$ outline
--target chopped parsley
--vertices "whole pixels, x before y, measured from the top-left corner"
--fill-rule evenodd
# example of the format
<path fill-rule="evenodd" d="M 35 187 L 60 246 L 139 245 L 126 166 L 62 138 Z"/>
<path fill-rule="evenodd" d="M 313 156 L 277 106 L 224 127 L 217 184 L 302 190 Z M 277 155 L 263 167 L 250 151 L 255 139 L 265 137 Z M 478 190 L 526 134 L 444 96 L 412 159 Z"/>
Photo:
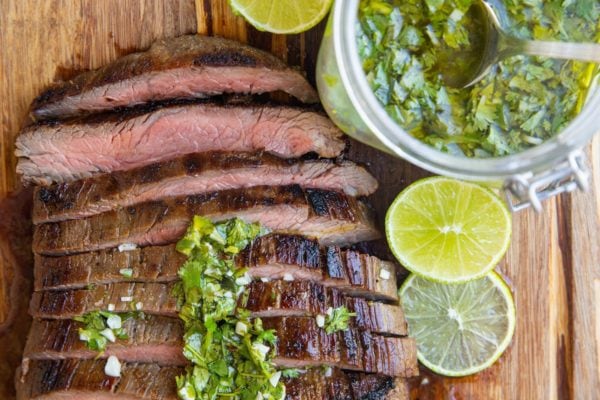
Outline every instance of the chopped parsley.
<path fill-rule="evenodd" d="M 351 313 L 345 306 L 341 306 L 333 309 L 328 312 L 325 321 L 324 327 L 327 334 L 331 334 L 336 332 L 341 331 L 347 330 L 349 326 L 350 318 L 356 316 L 356 313 Z"/>
<path fill-rule="evenodd" d="M 187 368 L 185 374 L 177 378 L 178 396 L 185 400 L 228 398 L 245 400 L 266 399 L 278 400 L 285 398 L 285 387 L 279 378 L 295 375 L 294 371 L 278 371 L 270 360 L 277 339 L 273 330 L 264 330 L 261 318 L 251 318 L 248 311 L 237 308 L 237 299 L 250 281 L 246 268 L 238 268 L 234 262 L 234 256 L 258 236 L 264 233 L 259 225 L 246 223 L 238 218 L 214 224 L 209 219 L 195 216 L 185 236 L 177 243 L 177 249 L 189 257 L 178 273 L 183 282 L 177 294 L 183 299 L 179 317 L 185 322 L 184 355 L 193 364 Z"/>
<path fill-rule="evenodd" d="M 435 148 L 452 154 L 479 157 L 503 156 L 521 151 L 538 144 L 558 133 L 573 119 L 581 107 L 596 67 L 590 64 L 537 57 L 518 56 L 507 59 L 496 65 L 482 81 L 470 88 L 458 89 L 445 86 L 441 70 L 463 70 L 469 59 L 463 55 L 480 39 L 477 23 L 467 12 L 475 0 L 361 0 L 359 14 L 357 41 L 364 71 L 375 95 L 391 117 L 410 134 Z M 600 16 L 600 2 L 591 0 L 574 0 L 524 1 L 506 0 L 492 3 L 503 22 L 505 29 L 517 37 L 537 39 L 581 42 L 598 40 L 598 20 Z"/>
<path fill-rule="evenodd" d="M 85 325 L 78 330 L 80 340 L 84 341 L 89 349 L 103 353 L 109 342 L 113 343 L 118 339 L 127 339 L 128 337 L 122 325 L 123 320 L 131 317 L 130 314 L 121 315 L 105 311 L 93 311 L 80 316 L 73 319 Z"/>

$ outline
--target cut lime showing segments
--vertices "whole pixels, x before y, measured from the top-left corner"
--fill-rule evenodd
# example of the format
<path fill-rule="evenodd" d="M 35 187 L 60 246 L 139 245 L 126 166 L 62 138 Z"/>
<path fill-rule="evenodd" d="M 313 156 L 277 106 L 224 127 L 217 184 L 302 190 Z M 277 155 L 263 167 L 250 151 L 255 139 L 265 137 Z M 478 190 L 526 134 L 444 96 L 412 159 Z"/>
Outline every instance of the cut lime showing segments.
<path fill-rule="evenodd" d="M 417 355 L 420 362 L 436 373 L 447 376 L 459 377 L 477 373 L 493 364 L 503 353 L 511 341 L 515 327 L 516 312 L 510 289 L 499 275 L 491 271 L 486 277 L 465 283 L 451 285 L 433 282 L 413 274 L 405 281 L 400 290 L 400 296 L 409 327 L 409 334 L 416 339 L 418 351 Z"/>
<path fill-rule="evenodd" d="M 392 251 L 398 260 L 410 271 L 436 281 L 445 282 L 463 282 L 483 276 L 497 265 L 509 246 L 511 234 L 511 214 L 501 199 L 490 190 L 479 185 L 443 177 L 434 177 L 415 182 L 399 194 L 388 210 L 385 223 L 387 240 Z"/>
<path fill-rule="evenodd" d="M 230 0 L 230 5 L 235 12 L 241 15 L 252 25 L 259 30 L 265 31 L 278 34 L 291 34 L 303 32 L 311 28 L 321 21 L 326 15 L 330 8 L 333 0 L 305 0 L 301 1 L 295 0 Z"/>

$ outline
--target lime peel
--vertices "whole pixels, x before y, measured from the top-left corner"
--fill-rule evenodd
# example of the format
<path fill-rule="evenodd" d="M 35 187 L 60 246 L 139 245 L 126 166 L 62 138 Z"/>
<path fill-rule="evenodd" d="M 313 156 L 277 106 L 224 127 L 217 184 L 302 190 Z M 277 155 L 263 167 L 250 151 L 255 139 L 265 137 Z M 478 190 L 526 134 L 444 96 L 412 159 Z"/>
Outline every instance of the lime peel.
<path fill-rule="evenodd" d="M 230 5 L 234 13 L 245 18 L 247 22 L 259 30 L 277 34 L 296 34 L 306 31 L 319 23 L 327 14 L 332 4 L 333 0 L 306 0 L 299 2 L 296 0 L 229 0 Z"/>
<path fill-rule="evenodd" d="M 492 271 L 480 279 L 461 284 L 447 285 L 427 280 L 414 274 L 409 275 L 399 291 L 409 328 L 409 334 L 417 340 L 417 356 L 420 362 L 434 372 L 444 376 L 459 377 L 475 374 L 489 367 L 499 359 L 510 344 L 515 331 L 516 311 L 510 288 L 498 274 Z M 475 301 L 468 301 L 468 296 L 476 296 Z M 428 341 L 431 335 L 436 336 Z"/>
<path fill-rule="evenodd" d="M 387 240 L 393 253 L 400 263 L 412 272 L 435 281 L 451 283 L 463 282 L 482 277 L 497 265 L 508 249 L 512 232 L 511 223 L 511 214 L 503 201 L 491 190 L 477 184 L 444 177 L 433 177 L 416 181 L 399 194 L 388 210 L 385 222 Z"/>

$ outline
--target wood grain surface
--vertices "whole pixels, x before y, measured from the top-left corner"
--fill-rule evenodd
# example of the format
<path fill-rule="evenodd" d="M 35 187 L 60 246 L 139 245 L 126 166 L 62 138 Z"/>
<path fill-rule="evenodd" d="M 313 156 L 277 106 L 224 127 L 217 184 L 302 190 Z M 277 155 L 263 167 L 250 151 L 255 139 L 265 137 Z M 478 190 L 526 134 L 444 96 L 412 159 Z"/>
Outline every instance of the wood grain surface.
<path fill-rule="evenodd" d="M 442 378 L 423 371 L 422 376 L 412 382 L 412 399 L 495 400 L 600 399 L 599 344 L 600 322 L 600 142 L 598 136 L 587 152 L 593 163 L 593 190 L 546 202 L 543 213 L 524 212 L 514 215 L 513 244 L 499 269 L 511 283 L 518 309 L 517 331 L 513 342 L 506 354 L 494 367 L 474 377 L 459 379 Z M 78 71 L 95 68 L 133 50 L 146 48 L 154 39 L 193 32 L 234 38 L 271 51 L 291 64 L 301 66 L 313 84 L 316 57 L 324 23 L 302 35 L 280 36 L 257 32 L 231 13 L 225 0 L 145 0 L 0 0 L 0 196 L 18 187 L 12 143 L 26 115 L 29 103 L 46 85 L 56 79 L 67 79 Z M 368 164 L 381 183 L 381 189 L 371 198 L 381 222 L 387 206 L 397 193 L 412 181 L 429 174 L 409 164 L 356 143 L 351 143 L 350 156 Z M 7 265 L 1 265 L 0 288 L 10 287 Z M 1 291 L 1 315 L 5 315 L 10 304 Z"/>

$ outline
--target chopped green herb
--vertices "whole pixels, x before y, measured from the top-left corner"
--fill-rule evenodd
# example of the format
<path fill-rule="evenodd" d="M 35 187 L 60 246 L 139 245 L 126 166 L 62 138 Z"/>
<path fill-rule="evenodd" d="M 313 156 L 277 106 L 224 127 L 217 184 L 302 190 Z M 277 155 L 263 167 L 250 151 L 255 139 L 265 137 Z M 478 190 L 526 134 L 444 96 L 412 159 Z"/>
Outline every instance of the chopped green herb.
<path fill-rule="evenodd" d="M 351 313 L 345 306 L 341 306 L 331 310 L 328 313 L 326 318 L 324 327 L 327 334 L 331 334 L 335 332 L 347 330 L 349 326 L 350 318 L 356 316 L 356 313 Z"/>
<path fill-rule="evenodd" d="M 584 63 L 523 56 L 509 58 L 496 65 L 484 79 L 470 88 L 460 89 L 446 87 L 440 71 L 459 71 L 467 69 L 467 51 L 482 40 L 478 24 L 468 11 L 475 0 L 361 0 L 357 30 L 358 51 L 369 83 L 376 97 L 391 117 L 411 135 L 440 150 L 457 155 L 480 157 L 502 156 L 522 151 L 546 140 L 565 128 L 580 110 L 592 78 L 591 67 L 597 74 L 598 68 Z M 532 0 L 518 1 L 491 2 L 504 23 L 504 28 L 517 37 L 536 39 L 581 42 L 598 41 L 600 2 L 593 0 Z"/>
<path fill-rule="evenodd" d="M 228 398 L 246 400 L 254 400 L 258 398 L 281 399 L 285 398 L 285 388 L 280 379 L 285 371 L 277 371 L 270 359 L 277 339 L 274 331 L 263 329 L 261 318 L 250 318 L 250 313 L 237 307 L 239 297 L 250 280 L 246 268 L 237 268 L 233 258 L 256 237 L 265 233 L 258 224 L 248 224 L 238 218 L 214 224 L 208 219 L 195 216 L 186 234 L 177 244 L 177 249 L 189 257 L 178 272 L 183 282 L 175 294 L 182 299 L 180 318 L 185 322 L 184 355 L 192 364 L 176 381 L 179 397 L 186 400 Z"/>
<path fill-rule="evenodd" d="M 129 268 L 122 268 L 124 269 L 120 269 L 120 271 L 119 271 L 121 275 L 127 278 L 132 278 L 133 274 L 133 269 Z"/>
<path fill-rule="evenodd" d="M 118 339 L 127 339 L 127 335 L 122 325 L 122 321 L 131 317 L 129 314 L 121 315 L 105 311 L 94 311 L 85 314 L 82 316 L 74 317 L 74 320 L 83 323 L 85 327 L 79 328 L 79 338 L 86 343 L 87 347 L 93 351 L 104 352 L 108 342 L 114 342 Z"/>

